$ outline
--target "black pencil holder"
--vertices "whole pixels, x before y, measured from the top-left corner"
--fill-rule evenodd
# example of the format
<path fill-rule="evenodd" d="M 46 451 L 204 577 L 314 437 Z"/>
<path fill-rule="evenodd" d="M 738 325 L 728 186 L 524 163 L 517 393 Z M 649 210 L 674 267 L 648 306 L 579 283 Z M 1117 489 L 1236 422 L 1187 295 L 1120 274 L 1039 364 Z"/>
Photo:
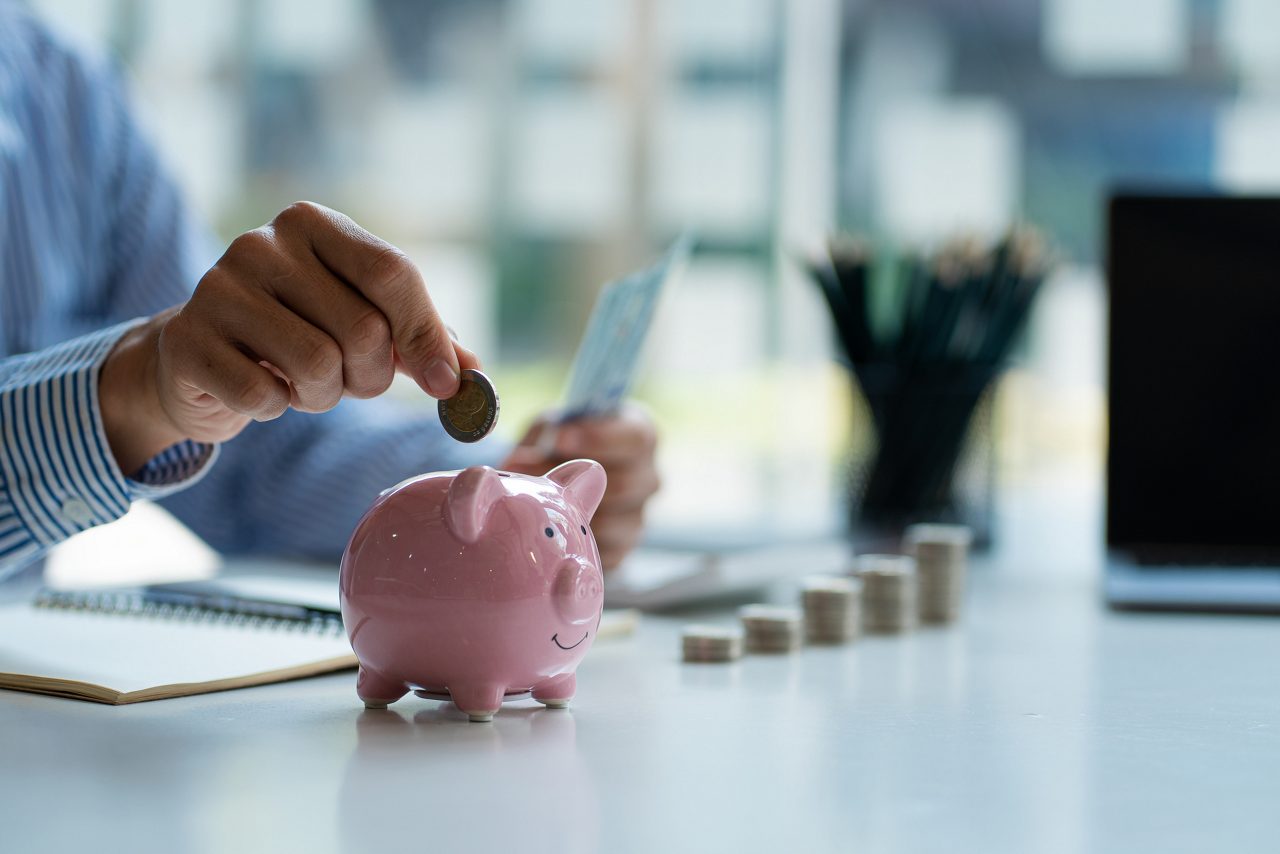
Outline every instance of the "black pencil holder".
<path fill-rule="evenodd" d="M 972 530 L 974 548 L 985 548 L 992 542 L 995 495 L 995 463 L 993 402 L 996 371 L 989 367 L 939 365 L 934 371 L 912 370 L 909 377 L 896 365 L 862 365 L 855 379 L 853 435 L 861 438 L 850 452 L 847 495 L 849 531 L 860 551 L 896 550 L 906 526 L 920 522 L 942 522 L 968 525 Z"/>

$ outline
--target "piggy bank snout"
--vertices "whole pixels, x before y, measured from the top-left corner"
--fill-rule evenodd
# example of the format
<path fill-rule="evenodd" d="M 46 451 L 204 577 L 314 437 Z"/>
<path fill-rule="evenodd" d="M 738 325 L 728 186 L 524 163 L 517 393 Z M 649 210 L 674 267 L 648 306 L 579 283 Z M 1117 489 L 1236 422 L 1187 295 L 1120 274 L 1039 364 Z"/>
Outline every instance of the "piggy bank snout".
<path fill-rule="evenodd" d="M 580 560 L 570 558 L 563 561 L 557 571 L 552 591 L 552 601 L 559 615 L 568 622 L 576 624 L 585 623 L 595 618 L 598 614 L 603 590 L 599 572 L 592 566 Z"/>

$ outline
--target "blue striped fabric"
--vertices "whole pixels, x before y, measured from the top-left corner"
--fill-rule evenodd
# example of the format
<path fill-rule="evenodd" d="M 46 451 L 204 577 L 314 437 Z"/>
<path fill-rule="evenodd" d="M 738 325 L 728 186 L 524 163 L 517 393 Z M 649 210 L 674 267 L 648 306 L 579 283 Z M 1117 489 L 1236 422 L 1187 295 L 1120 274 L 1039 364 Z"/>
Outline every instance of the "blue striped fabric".
<path fill-rule="evenodd" d="M 347 401 L 323 416 L 290 412 L 273 422 L 252 425 L 221 449 L 189 442 L 171 448 L 128 477 L 119 471 L 105 443 L 97 401 L 97 377 L 104 358 L 132 321 L 184 301 L 216 255 L 213 243 L 189 212 L 130 115 L 118 76 L 104 60 L 72 50 L 31 19 L 20 6 L 0 0 L 0 576 L 14 571 L 80 530 L 120 517 L 134 499 L 157 498 L 221 552 L 335 559 L 356 521 L 378 491 L 417 472 L 495 461 L 501 449 L 486 443 L 463 447 L 447 438 L 434 418 L 380 401 Z"/>
<path fill-rule="evenodd" d="M 127 323 L 29 355 L 6 359 L 0 377 L 0 521 L 0 566 L 17 565 L 39 551 L 85 529 L 120 517 L 135 499 L 160 497 L 196 481 L 217 452 L 213 446 L 186 441 L 162 453 L 126 480 L 108 450 L 99 415 L 96 383 L 103 359 L 123 331 L 133 324 Z"/>

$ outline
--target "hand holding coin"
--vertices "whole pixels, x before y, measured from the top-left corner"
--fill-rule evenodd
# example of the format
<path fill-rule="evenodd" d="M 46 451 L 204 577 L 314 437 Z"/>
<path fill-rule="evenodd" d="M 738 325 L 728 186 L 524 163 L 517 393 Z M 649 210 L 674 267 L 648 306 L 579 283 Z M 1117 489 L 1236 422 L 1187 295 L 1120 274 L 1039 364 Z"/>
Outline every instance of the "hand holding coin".
<path fill-rule="evenodd" d="M 456 395 L 461 371 L 480 366 L 476 355 L 451 339 L 418 268 L 402 251 L 365 230 L 343 214 L 310 202 L 297 202 L 267 223 L 236 238 L 183 305 L 164 310 L 126 332 L 107 355 L 97 382 L 103 429 L 119 469 L 129 473 L 183 439 L 214 443 L 229 441 L 253 421 L 270 421 L 290 409 L 305 412 L 329 411 L 345 397 L 373 398 L 387 390 L 397 370 L 411 377 L 426 393 L 438 399 Z"/>

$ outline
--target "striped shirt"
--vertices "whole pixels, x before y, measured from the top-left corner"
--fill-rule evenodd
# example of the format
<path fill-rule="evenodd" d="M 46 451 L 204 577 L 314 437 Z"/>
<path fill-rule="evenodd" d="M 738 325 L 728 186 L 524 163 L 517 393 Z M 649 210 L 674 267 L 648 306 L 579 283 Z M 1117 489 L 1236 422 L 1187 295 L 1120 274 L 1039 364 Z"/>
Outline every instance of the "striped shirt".
<path fill-rule="evenodd" d="M 434 418 L 396 408 L 387 401 L 345 401 L 328 414 L 306 415 L 292 411 L 272 422 L 252 424 L 222 448 L 186 441 L 164 452 L 135 472 L 121 473 L 107 445 L 96 395 L 102 362 L 123 333 L 142 318 L 185 300 L 216 256 L 213 242 L 188 210 L 131 116 L 119 76 L 106 61 L 71 50 L 17 6 L 0 0 L 0 577 L 28 564 L 50 547 L 82 530 L 123 516 L 134 499 L 156 499 L 219 551 L 330 559 L 338 555 L 359 516 L 380 490 L 418 472 L 492 461 L 498 452 L 492 445 L 460 446 L 447 438 Z"/>

